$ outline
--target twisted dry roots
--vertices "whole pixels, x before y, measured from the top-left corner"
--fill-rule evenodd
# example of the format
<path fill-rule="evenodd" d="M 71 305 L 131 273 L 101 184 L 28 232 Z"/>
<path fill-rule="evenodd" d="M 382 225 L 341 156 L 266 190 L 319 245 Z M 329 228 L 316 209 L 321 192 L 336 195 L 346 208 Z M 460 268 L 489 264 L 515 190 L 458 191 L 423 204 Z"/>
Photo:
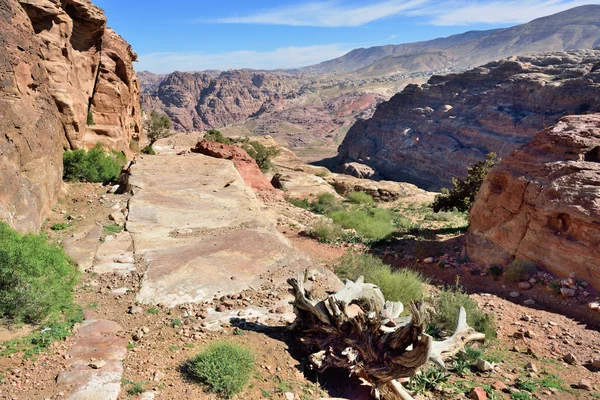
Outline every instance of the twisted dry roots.
<path fill-rule="evenodd" d="M 287 280 L 295 297 L 294 310 L 297 317 L 292 327 L 299 332 L 299 339 L 305 349 L 310 353 L 309 360 L 318 371 L 322 372 L 331 367 L 347 369 L 362 380 L 373 386 L 375 397 L 413 399 L 396 379 L 412 377 L 418 368 L 430 360 L 445 368 L 444 359 L 454 355 L 463 348 L 466 343 L 475 340 L 482 340 L 486 337 L 467 326 L 465 310 L 461 307 L 457 329 L 451 337 L 441 342 L 434 341 L 431 336 L 425 334 L 425 319 L 421 304 L 409 304 L 412 317 L 406 318 L 399 317 L 404 308 L 401 303 L 385 301 L 383 294 L 377 286 L 365 282 L 362 276 L 356 282 L 348 281 L 343 289 L 321 301 L 310 300 L 310 294 L 304 289 L 305 275 Z"/>

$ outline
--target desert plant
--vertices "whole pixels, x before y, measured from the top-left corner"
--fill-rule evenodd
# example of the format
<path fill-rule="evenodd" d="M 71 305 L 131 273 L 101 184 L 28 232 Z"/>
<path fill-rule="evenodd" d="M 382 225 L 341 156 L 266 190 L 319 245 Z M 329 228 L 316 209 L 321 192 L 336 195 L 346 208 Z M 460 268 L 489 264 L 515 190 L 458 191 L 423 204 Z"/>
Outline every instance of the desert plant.
<path fill-rule="evenodd" d="M 390 266 L 384 263 L 378 258 L 372 255 L 353 251 L 350 251 L 340 258 L 334 269 L 337 275 L 344 278 L 355 280 L 360 276 L 364 276 L 366 282 L 372 283 L 378 286 L 381 290 L 386 300 L 393 301 L 400 301 L 406 305 L 413 301 L 421 300 L 424 294 L 424 286 L 425 278 L 419 273 L 408 269 L 392 270 Z"/>
<path fill-rule="evenodd" d="M 224 144 L 234 144 L 235 142 L 234 140 L 228 137 L 224 136 L 221 132 L 217 130 L 211 129 L 206 132 L 203 137 L 204 140 L 216 142 Z"/>
<path fill-rule="evenodd" d="M 39 323 L 49 317 L 58 315 L 73 308 L 73 290 L 79 279 L 79 272 L 65 254 L 62 249 L 49 243 L 45 236 L 32 234 L 22 235 L 10 228 L 7 224 L 0 222 L 0 317 L 11 323 Z"/>
<path fill-rule="evenodd" d="M 537 268 L 536 264 L 530 261 L 526 260 L 515 260 L 507 266 L 504 272 L 504 277 L 507 282 L 515 283 L 529 279 L 529 277 L 537 272 Z"/>
<path fill-rule="evenodd" d="M 191 359 L 186 364 L 186 370 L 191 377 L 208 386 L 210 390 L 227 398 L 231 397 L 235 394 L 241 392 L 247 384 L 254 369 L 255 361 L 255 357 L 250 349 L 242 345 L 224 342 L 217 342 L 210 345 L 204 350 Z"/>
<path fill-rule="evenodd" d="M 242 144 L 242 148 L 256 161 L 259 167 L 263 172 L 267 171 L 273 167 L 271 160 L 279 154 L 280 150 L 275 147 L 267 147 L 256 141 L 251 141 Z"/>
<path fill-rule="evenodd" d="M 337 224 L 330 222 L 323 221 L 317 223 L 313 225 L 308 234 L 322 243 L 338 243 L 344 240 L 345 235 L 341 226 Z"/>
<path fill-rule="evenodd" d="M 491 264 L 488 268 L 489 273 L 491 274 L 494 279 L 494 280 L 498 280 L 499 278 L 504 272 L 503 268 L 499 265 L 495 264 Z"/>
<path fill-rule="evenodd" d="M 427 391 L 433 390 L 437 386 L 443 383 L 447 382 L 450 376 L 438 367 L 436 366 L 430 366 L 427 370 L 423 370 L 417 373 L 411 380 L 408 388 L 414 391 L 418 394 L 423 394 Z"/>
<path fill-rule="evenodd" d="M 379 208 L 354 208 L 352 209 L 335 211 L 327 215 L 335 222 L 338 223 L 343 227 L 347 229 L 353 229 L 361 236 L 371 241 L 384 239 L 396 230 L 393 223 L 393 214 L 387 210 Z"/>
<path fill-rule="evenodd" d="M 169 117 L 164 114 L 160 114 L 154 111 L 152 111 L 148 119 L 144 121 L 144 130 L 146 133 L 150 146 L 155 143 L 159 139 L 167 137 L 171 135 L 171 121 Z"/>
<path fill-rule="evenodd" d="M 144 154 L 153 155 L 157 154 L 156 153 L 152 147 L 153 146 L 147 145 L 140 151 Z"/>
<path fill-rule="evenodd" d="M 93 118 L 93 114 L 91 110 L 88 110 L 86 123 L 87 123 L 88 126 L 92 126 L 95 125 L 94 119 Z"/>
<path fill-rule="evenodd" d="M 463 179 L 452 177 L 453 189 L 442 188 L 441 193 L 435 197 L 432 207 L 435 212 L 444 211 L 451 211 L 456 208 L 459 211 L 469 211 L 475 200 L 476 195 L 489 171 L 500 161 L 497 157 L 496 153 L 488 153 L 484 161 L 480 161 L 470 165 L 467 170 L 467 177 Z"/>
<path fill-rule="evenodd" d="M 73 224 L 73 222 L 67 222 L 65 223 L 58 223 L 54 224 L 49 228 L 54 231 L 59 231 L 64 230 L 72 226 Z"/>
<path fill-rule="evenodd" d="M 458 314 L 461 306 L 465 308 L 468 324 L 478 332 L 484 333 L 487 341 L 496 338 L 496 333 L 495 322 L 492 316 L 484 313 L 479 307 L 477 303 L 465 293 L 459 286 L 443 290 L 434 298 L 434 308 L 435 312 L 431 315 L 432 322 L 450 332 L 456 327 L 458 320 Z"/>
<path fill-rule="evenodd" d="M 140 152 L 139 146 L 139 142 L 136 140 L 132 140 L 134 139 L 130 140 L 130 145 L 129 147 L 133 152 L 138 153 Z"/>
<path fill-rule="evenodd" d="M 64 170 L 63 175 L 64 179 L 72 181 L 80 181 L 108 183 L 116 180 L 119 178 L 122 168 L 126 161 L 125 154 L 114 151 L 105 152 L 101 143 L 97 143 L 95 147 L 86 152 L 82 149 L 64 152 L 63 157 Z"/>
<path fill-rule="evenodd" d="M 366 193 L 362 192 L 353 192 L 349 194 L 348 193 L 347 197 L 350 202 L 358 204 L 371 204 L 374 202 L 373 197 Z"/>

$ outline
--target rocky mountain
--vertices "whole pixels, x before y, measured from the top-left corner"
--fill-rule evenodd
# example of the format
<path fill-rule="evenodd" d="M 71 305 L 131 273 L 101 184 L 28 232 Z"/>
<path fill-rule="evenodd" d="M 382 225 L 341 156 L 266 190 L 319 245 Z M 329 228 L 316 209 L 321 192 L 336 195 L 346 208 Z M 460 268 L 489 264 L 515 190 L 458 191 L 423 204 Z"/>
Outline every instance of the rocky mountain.
<path fill-rule="evenodd" d="M 280 73 L 245 70 L 233 70 L 220 73 L 217 77 L 214 73 L 192 72 L 175 72 L 164 78 L 155 91 L 144 90 L 148 93 L 142 97 L 142 104 L 145 109 L 164 112 L 171 117 L 175 129 L 185 131 L 199 131 L 223 126 L 261 113 L 270 110 L 282 107 L 286 99 L 295 96 L 299 87 L 297 80 L 291 76 Z"/>
<path fill-rule="evenodd" d="M 600 220 L 600 120 L 600 114 L 564 117 L 554 126 L 541 131 L 531 142 L 512 154 L 495 167 L 487 176 L 471 211 L 467 247 L 469 258 L 481 263 L 505 265 L 514 258 L 531 260 L 546 268 L 556 275 L 567 278 L 572 273 L 596 287 L 600 287 L 600 270 L 596 267 L 600 254 L 600 231 L 598 227 Z"/>
<path fill-rule="evenodd" d="M 546 17 L 536 19 L 528 23 L 509 28 L 484 31 L 473 31 L 434 40 L 398 45 L 390 45 L 356 49 L 341 57 L 301 69 L 305 72 L 316 73 L 331 73 L 384 74 L 408 71 L 436 66 L 430 69 L 453 68 L 466 68 L 507 57 L 542 52 L 592 48 L 600 44 L 600 5 L 585 5 Z"/>
<path fill-rule="evenodd" d="M 531 140 L 540 129 L 551 125 L 564 115 L 596 112 L 600 110 L 600 99 L 597 94 L 600 87 L 600 51 L 591 50 L 539 54 L 532 56 L 514 57 L 492 63 L 461 73 L 433 77 L 424 85 L 409 85 L 401 92 L 379 106 L 371 119 L 357 122 L 350 130 L 339 148 L 338 164 L 355 161 L 372 166 L 383 178 L 414 183 L 429 190 L 451 186 L 451 177 L 464 175 L 468 164 L 483 159 L 486 153 L 493 151 L 504 157 Z"/>
<path fill-rule="evenodd" d="M 100 141 L 110 148 L 129 153 L 130 140 L 139 139 L 141 132 L 141 111 L 139 105 L 139 84 L 131 63 L 137 58 L 127 43 L 106 25 L 106 19 L 102 10 L 87 0 L 5 0 L 0 5 L 0 65 L 0 129 L 3 134 L 0 141 L 0 218 L 22 231 L 38 230 L 57 198 L 62 182 L 62 149 L 90 148 Z"/>
<path fill-rule="evenodd" d="M 155 74 L 151 72 L 147 71 L 141 71 L 137 73 L 137 74 L 141 89 L 142 93 L 151 93 L 155 92 L 158 88 L 161 82 L 166 78 L 167 74 Z"/>

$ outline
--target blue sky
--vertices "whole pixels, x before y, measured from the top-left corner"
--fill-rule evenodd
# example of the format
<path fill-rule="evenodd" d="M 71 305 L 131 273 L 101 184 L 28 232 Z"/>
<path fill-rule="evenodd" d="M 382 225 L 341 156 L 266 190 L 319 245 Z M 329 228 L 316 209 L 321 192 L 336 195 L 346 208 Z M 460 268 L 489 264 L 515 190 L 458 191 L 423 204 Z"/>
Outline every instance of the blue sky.
<path fill-rule="evenodd" d="M 292 68 L 313 64 L 342 55 L 354 48 L 426 40 L 471 30 L 488 29 L 509 26 L 585 4 L 600 3 L 600 0 L 511 0 L 507 1 L 463 0 L 374 0 L 370 1 L 342 0 L 315 1 L 231 0 L 210 1 L 200 0 L 93 0 L 106 11 L 109 25 L 125 38 L 139 55 L 139 61 L 135 66 L 137 70 L 147 70 L 158 73 L 212 69 L 251 68 L 261 69 Z"/>

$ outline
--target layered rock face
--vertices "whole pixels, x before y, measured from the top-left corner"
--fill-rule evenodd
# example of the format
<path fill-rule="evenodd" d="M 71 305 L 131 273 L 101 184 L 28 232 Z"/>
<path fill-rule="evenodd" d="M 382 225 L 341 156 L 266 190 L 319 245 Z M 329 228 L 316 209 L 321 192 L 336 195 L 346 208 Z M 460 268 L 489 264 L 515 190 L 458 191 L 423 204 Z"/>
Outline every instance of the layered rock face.
<path fill-rule="evenodd" d="M 488 152 L 496 151 L 502 158 L 529 141 L 540 129 L 552 125 L 562 116 L 600 111 L 600 98 L 597 94 L 600 87 L 600 51 L 582 50 L 565 52 L 545 53 L 524 57 L 514 57 L 498 62 L 493 62 L 463 73 L 432 77 L 426 85 L 410 85 L 387 102 L 381 103 L 371 119 L 359 121 L 351 128 L 339 149 L 339 163 L 360 162 L 374 168 L 384 179 L 411 182 L 429 190 L 437 190 L 441 187 L 450 187 L 452 176 L 463 176 L 469 164 L 483 159 Z"/>
<path fill-rule="evenodd" d="M 221 73 L 217 77 L 212 73 L 188 73 L 176 72 L 169 75 L 159 84 L 155 94 L 145 94 L 142 98 L 142 102 L 145 108 L 163 112 L 169 115 L 172 119 L 174 129 L 182 131 L 200 131 L 229 124 L 269 110 L 278 109 L 287 97 L 292 96 L 298 87 L 294 80 L 288 80 L 278 74 L 246 70 L 233 70 Z"/>
<path fill-rule="evenodd" d="M 572 272 L 579 279 L 587 281 L 596 287 L 600 287 L 600 176 L 600 114 L 564 117 L 554 126 L 543 130 L 529 143 L 505 159 L 490 172 L 484 182 L 471 211 L 467 247 L 469 258 L 485 264 L 506 264 L 514 258 L 532 260 L 559 276 L 565 277 Z"/>
<path fill-rule="evenodd" d="M 22 231 L 33 231 L 39 229 L 44 217 L 56 200 L 61 185 L 63 149 L 91 148 L 100 140 L 108 147 L 129 153 L 129 142 L 140 135 L 139 85 L 132 67 L 135 55 L 127 43 L 106 26 L 106 19 L 102 10 L 87 0 L 5 0 L 0 5 L 1 20 L 0 77 L 0 124 L 3 134 L 0 143 L 2 158 L 0 162 L 0 218 Z"/>

